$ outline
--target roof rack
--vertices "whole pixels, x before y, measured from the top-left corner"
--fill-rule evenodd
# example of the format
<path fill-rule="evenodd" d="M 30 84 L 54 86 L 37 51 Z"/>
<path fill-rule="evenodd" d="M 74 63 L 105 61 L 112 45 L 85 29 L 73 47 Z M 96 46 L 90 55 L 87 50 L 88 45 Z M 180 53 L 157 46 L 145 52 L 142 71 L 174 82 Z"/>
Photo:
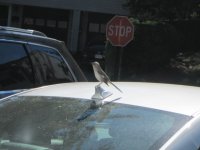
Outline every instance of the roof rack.
<path fill-rule="evenodd" d="M 24 29 L 12 27 L 0 26 L 0 30 L 9 31 L 17 32 L 29 34 L 40 36 L 47 37 L 45 34 L 39 31 L 34 30 Z"/>

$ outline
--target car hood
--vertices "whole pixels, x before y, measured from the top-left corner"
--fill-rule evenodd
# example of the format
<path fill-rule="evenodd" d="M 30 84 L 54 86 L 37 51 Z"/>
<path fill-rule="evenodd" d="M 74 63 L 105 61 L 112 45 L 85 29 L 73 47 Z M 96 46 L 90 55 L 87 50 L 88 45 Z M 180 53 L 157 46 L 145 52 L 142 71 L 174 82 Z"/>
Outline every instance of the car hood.
<path fill-rule="evenodd" d="M 118 100 L 114 102 L 139 106 L 143 107 L 147 107 L 155 109 L 173 112 L 191 116 L 197 115 L 200 109 L 200 88 L 198 87 L 187 86 L 179 85 L 168 84 L 150 83 L 128 82 L 114 82 L 114 84 L 118 86 L 124 93 L 121 93 L 111 85 L 108 86 L 102 83 L 102 87 L 109 91 L 113 93 L 112 95 L 105 99 L 105 101 L 111 101 L 116 99 Z M 26 91 L 16 95 L 19 96 L 43 96 L 62 97 L 66 97 L 84 99 L 91 99 L 95 92 L 95 86 L 99 83 L 95 82 L 77 82 L 75 83 L 69 83 L 59 84 L 47 86 L 42 87 Z"/>

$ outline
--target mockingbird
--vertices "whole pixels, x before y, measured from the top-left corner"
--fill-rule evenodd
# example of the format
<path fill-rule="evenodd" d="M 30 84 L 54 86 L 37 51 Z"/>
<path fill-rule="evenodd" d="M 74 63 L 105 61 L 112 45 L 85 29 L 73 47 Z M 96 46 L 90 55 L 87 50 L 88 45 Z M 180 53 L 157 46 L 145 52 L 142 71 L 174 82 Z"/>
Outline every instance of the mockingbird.
<path fill-rule="evenodd" d="M 98 62 L 92 62 L 92 64 L 94 72 L 96 79 L 101 83 L 99 84 L 104 83 L 108 85 L 108 83 L 112 84 L 114 87 L 122 93 L 123 93 L 116 85 L 112 83 L 106 73 L 103 71 Z"/>

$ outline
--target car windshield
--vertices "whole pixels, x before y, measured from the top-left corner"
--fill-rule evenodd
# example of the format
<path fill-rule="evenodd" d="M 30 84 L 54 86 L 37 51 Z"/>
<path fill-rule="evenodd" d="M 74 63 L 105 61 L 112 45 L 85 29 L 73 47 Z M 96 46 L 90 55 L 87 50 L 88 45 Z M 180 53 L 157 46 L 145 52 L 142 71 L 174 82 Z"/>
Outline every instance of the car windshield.
<path fill-rule="evenodd" d="M 191 118 L 183 115 L 147 108 L 113 102 L 106 105 L 100 108 L 91 108 L 91 100 L 55 97 L 33 97 L 29 96 L 27 97 L 14 97 L 0 103 L 0 148 L 13 149 L 28 149 L 37 150 L 42 147 L 44 149 L 53 149 L 57 150 L 68 149 L 72 150 L 79 149 L 87 150 L 90 149 L 94 150 L 101 149 L 125 149 L 127 150 L 132 149 L 136 150 L 159 149 L 162 144 L 167 140 Z"/>

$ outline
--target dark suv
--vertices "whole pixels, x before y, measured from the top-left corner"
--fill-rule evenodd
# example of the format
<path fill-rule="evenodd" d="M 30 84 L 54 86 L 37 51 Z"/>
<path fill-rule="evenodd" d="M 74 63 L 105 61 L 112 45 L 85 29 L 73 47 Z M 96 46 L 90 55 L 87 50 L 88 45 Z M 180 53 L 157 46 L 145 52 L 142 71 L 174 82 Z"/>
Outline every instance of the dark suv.
<path fill-rule="evenodd" d="M 1 97 L 12 93 L 19 89 L 26 89 L 46 85 L 58 83 L 69 82 L 82 81 L 86 81 L 85 77 L 81 70 L 65 46 L 64 42 L 53 39 L 48 37 L 44 34 L 38 31 L 21 29 L 20 28 L 4 27 L 0 26 L 0 93 Z"/>

